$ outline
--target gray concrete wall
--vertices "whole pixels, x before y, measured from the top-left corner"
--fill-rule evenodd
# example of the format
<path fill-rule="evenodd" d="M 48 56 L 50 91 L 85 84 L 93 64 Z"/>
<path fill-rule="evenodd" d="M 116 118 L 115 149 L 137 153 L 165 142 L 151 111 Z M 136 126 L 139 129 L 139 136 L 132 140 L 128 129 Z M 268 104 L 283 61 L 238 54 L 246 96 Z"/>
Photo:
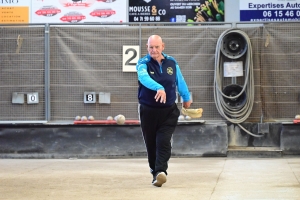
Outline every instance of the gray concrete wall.
<path fill-rule="evenodd" d="M 59 126 L 55 125 L 17 125 L 3 126 L 0 127 L 0 157 L 5 158 L 69 158 L 73 157 L 80 158 L 122 157 L 142 156 L 146 156 L 146 150 L 139 125 L 106 125 L 102 126 L 86 125 L 63 125 Z M 178 126 L 173 136 L 172 152 L 174 156 L 226 156 L 227 150 L 228 142 L 227 126 L 222 122 L 217 124 L 183 125 Z"/>
<path fill-rule="evenodd" d="M 25 125 L 0 125 L 0 158 L 92 158 L 115 157 L 146 157 L 146 151 L 143 139 L 139 125 Z M 237 125 L 220 123 L 192 124 L 179 124 L 173 136 L 172 151 L 172 156 L 187 157 L 206 157 L 238 155 L 254 155 L 253 150 L 261 156 L 277 156 L 293 154 L 294 155 L 300 154 L 300 124 L 291 124 L 269 123 L 269 132 L 264 133 L 263 137 L 253 137 L 241 129 Z M 260 134 L 258 128 L 258 123 L 243 123 L 244 128 L 254 134 Z M 271 155 L 271 150 L 276 150 L 276 154 Z M 232 153 L 233 149 L 237 152 Z M 239 151 L 243 148 L 243 152 Z"/>

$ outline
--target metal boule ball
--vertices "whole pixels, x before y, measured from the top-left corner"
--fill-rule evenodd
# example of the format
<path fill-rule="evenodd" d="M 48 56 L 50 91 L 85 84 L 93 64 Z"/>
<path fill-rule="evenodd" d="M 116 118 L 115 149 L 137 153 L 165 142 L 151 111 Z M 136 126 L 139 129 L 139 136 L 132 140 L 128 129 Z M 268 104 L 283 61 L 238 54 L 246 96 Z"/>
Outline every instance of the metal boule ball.
<path fill-rule="evenodd" d="M 193 119 L 189 116 L 185 116 L 185 120 L 190 120 Z"/>
<path fill-rule="evenodd" d="M 90 121 L 94 121 L 95 120 L 93 116 L 89 116 L 88 119 Z"/>
<path fill-rule="evenodd" d="M 179 122 L 180 121 L 184 120 L 184 116 L 182 115 L 181 114 L 178 118 Z"/>
<path fill-rule="evenodd" d="M 76 116 L 75 119 L 75 121 L 80 121 L 81 120 L 81 116 Z"/>
<path fill-rule="evenodd" d="M 117 123 L 117 124 L 121 125 L 125 123 L 125 116 L 121 114 L 120 114 L 118 115 L 117 115 L 115 119 Z"/>
<path fill-rule="evenodd" d="M 108 120 L 110 121 L 114 119 L 113 118 L 112 116 L 108 116 L 107 119 Z"/>

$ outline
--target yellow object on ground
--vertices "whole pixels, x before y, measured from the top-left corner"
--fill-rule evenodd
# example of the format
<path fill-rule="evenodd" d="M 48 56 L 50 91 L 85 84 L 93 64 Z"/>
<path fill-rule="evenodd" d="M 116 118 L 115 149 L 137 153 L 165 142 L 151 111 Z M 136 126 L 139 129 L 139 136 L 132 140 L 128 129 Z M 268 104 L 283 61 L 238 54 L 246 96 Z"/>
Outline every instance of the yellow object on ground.
<path fill-rule="evenodd" d="M 181 110 L 182 114 L 183 114 L 192 118 L 198 118 L 202 117 L 203 110 L 202 108 L 194 109 L 188 109 L 182 108 Z"/>

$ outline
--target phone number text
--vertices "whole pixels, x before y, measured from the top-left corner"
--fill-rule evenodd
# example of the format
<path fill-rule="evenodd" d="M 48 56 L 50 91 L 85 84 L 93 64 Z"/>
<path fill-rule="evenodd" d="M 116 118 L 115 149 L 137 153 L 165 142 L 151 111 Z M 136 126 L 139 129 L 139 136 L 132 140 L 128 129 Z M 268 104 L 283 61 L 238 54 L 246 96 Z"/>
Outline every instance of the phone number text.
<path fill-rule="evenodd" d="M 279 18 L 284 17 L 300 17 L 300 10 L 276 10 L 274 11 L 263 11 L 262 15 L 264 16 L 262 17 L 268 18 L 281 17 Z"/>

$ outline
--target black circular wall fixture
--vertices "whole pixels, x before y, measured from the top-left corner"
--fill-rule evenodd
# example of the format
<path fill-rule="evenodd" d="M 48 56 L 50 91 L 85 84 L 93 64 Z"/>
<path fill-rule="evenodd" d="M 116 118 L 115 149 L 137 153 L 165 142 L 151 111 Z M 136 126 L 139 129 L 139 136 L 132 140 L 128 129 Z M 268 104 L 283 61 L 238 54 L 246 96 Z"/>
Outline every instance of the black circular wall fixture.
<path fill-rule="evenodd" d="M 243 35 L 240 34 L 235 32 L 231 32 L 233 33 L 229 33 L 223 37 L 220 49 L 224 56 L 225 56 L 232 59 L 237 59 L 244 55 L 246 53 L 247 49 L 247 42 Z"/>
<path fill-rule="evenodd" d="M 227 85 L 223 90 L 223 94 L 229 97 L 233 97 L 232 98 L 228 98 L 224 97 L 224 101 L 227 105 L 229 107 L 234 109 L 238 109 L 242 108 L 245 104 L 247 100 L 247 96 L 245 91 L 240 95 L 239 95 L 243 89 L 243 87 L 239 85 L 235 84 L 230 84 L 232 85 Z"/>

